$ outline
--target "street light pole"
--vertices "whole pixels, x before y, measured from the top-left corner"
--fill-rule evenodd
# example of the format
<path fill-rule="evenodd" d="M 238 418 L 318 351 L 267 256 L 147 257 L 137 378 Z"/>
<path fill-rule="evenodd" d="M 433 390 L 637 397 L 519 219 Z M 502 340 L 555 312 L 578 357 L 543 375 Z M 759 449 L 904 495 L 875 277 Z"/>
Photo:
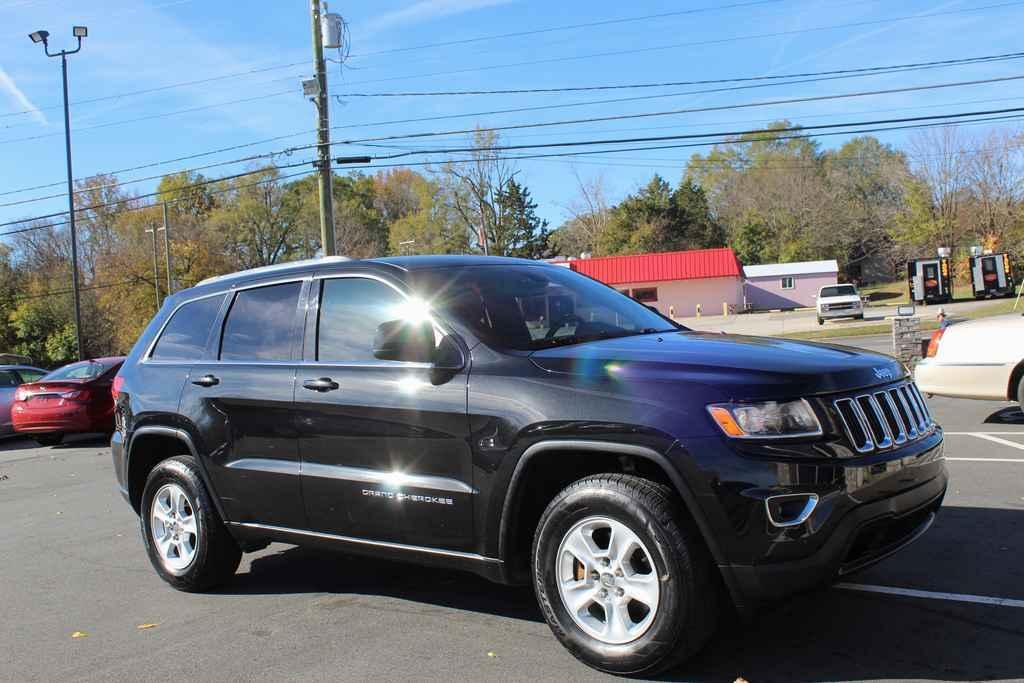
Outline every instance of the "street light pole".
<path fill-rule="evenodd" d="M 49 57 L 60 57 L 62 66 L 63 98 L 68 198 L 69 210 L 69 224 L 71 244 L 72 288 L 74 304 L 74 317 L 78 360 L 84 360 L 84 349 L 82 331 L 78 265 L 77 260 L 77 241 L 71 147 L 67 65 L 67 56 L 79 52 L 82 46 L 82 38 L 87 36 L 87 27 L 77 26 L 72 29 L 77 41 L 77 47 L 73 50 L 62 50 L 58 53 L 50 53 L 48 45 L 48 31 L 37 31 L 29 35 L 33 42 L 43 42 L 45 54 Z"/>

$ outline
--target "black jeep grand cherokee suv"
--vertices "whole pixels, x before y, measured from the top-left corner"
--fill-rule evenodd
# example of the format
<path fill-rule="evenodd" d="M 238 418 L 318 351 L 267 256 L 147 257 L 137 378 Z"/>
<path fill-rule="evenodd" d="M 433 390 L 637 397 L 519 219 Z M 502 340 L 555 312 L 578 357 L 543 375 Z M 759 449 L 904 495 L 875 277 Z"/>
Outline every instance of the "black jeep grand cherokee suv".
<path fill-rule="evenodd" d="M 836 346 L 686 331 L 614 290 L 565 268 L 528 261 L 480 257 L 412 257 L 354 261 L 336 258 L 277 266 L 216 278 L 170 297 L 137 343 L 118 376 L 113 459 L 122 492 L 140 516 L 145 547 L 158 574 L 178 590 L 199 591 L 230 579 L 243 553 L 275 541 L 310 544 L 473 571 L 499 582 L 533 582 L 543 613 L 556 636 L 580 660 L 605 671 L 646 675 L 689 657 L 710 637 L 725 599 L 744 612 L 758 604 L 862 568 L 917 538 L 931 525 L 947 486 L 940 430 L 902 365 L 887 357 Z"/>

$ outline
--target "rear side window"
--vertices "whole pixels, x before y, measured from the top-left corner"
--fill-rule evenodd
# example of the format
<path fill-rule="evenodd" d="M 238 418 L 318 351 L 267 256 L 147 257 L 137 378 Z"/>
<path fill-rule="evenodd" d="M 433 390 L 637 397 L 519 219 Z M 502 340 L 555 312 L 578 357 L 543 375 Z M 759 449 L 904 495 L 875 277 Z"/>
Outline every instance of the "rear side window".
<path fill-rule="evenodd" d="M 379 281 L 365 278 L 341 278 L 324 280 L 319 317 L 317 340 L 317 359 L 321 361 L 351 362 L 374 361 L 373 342 L 379 324 L 402 317 L 405 298 L 391 287 Z"/>
<path fill-rule="evenodd" d="M 20 384 L 19 379 L 13 371 L 5 370 L 0 370 L 0 388 L 15 387 Z"/>
<path fill-rule="evenodd" d="M 238 292 L 226 319 L 223 332 L 220 356 L 221 360 L 290 360 L 298 299 L 301 287 L 301 282 L 295 282 L 245 290 Z"/>
<path fill-rule="evenodd" d="M 21 376 L 22 382 L 26 383 L 35 382 L 47 373 L 36 370 L 19 369 L 17 373 Z"/>
<path fill-rule="evenodd" d="M 205 350 L 211 328 L 223 301 L 224 295 L 219 295 L 193 301 L 179 307 L 168 322 L 152 352 L 151 358 L 159 360 L 199 360 Z"/>

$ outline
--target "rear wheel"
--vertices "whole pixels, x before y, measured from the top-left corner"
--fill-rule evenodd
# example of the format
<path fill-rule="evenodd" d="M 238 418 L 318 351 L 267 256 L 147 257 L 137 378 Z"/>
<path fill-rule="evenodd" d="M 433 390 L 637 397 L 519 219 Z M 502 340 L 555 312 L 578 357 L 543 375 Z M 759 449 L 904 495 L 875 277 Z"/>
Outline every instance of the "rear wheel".
<path fill-rule="evenodd" d="M 176 589 L 190 592 L 203 591 L 225 582 L 233 576 L 240 562 L 241 552 L 220 518 L 199 475 L 195 460 L 189 456 L 178 456 L 161 462 L 149 474 L 143 493 L 140 509 L 141 530 L 151 563 L 161 577 Z"/>
<path fill-rule="evenodd" d="M 713 579 L 710 558 L 696 533 L 691 531 L 668 488 L 634 476 L 604 473 L 583 479 L 564 489 L 549 505 L 539 522 L 532 553 L 534 584 L 542 612 L 555 635 L 573 655 L 594 668 L 615 674 L 650 675 L 674 666 L 698 651 L 712 633 L 717 619 L 719 593 Z"/>
<path fill-rule="evenodd" d="M 1017 394 L 1017 399 L 1020 407 L 1024 412 L 1024 377 L 1022 377 L 1018 383 Z"/>
<path fill-rule="evenodd" d="M 33 437 L 36 442 L 42 446 L 54 446 L 61 443 L 64 435 L 60 433 L 53 433 L 51 434 L 38 434 Z"/>

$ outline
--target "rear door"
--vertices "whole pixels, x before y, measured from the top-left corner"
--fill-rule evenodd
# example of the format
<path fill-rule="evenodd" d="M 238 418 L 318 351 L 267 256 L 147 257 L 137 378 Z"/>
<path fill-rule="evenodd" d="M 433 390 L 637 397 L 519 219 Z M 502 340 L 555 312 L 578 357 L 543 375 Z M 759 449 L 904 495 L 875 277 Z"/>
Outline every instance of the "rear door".
<path fill-rule="evenodd" d="M 312 283 L 303 357 L 296 383 L 296 406 L 307 514 L 313 529 L 334 534 L 420 546 L 461 550 L 471 546 L 473 493 L 466 407 L 467 370 L 438 377 L 429 364 L 378 360 L 373 355 L 373 341 L 379 323 L 417 314 L 398 285 L 373 275 L 328 276 Z"/>
<path fill-rule="evenodd" d="M 195 434 L 200 451 L 205 454 L 208 472 L 230 520 L 301 529 L 306 527 L 301 495 L 297 441 L 292 409 L 297 355 L 301 336 L 300 303 L 308 280 L 295 279 L 250 285 L 232 292 L 208 358 L 192 364 L 182 395 L 180 411 Z"/>

